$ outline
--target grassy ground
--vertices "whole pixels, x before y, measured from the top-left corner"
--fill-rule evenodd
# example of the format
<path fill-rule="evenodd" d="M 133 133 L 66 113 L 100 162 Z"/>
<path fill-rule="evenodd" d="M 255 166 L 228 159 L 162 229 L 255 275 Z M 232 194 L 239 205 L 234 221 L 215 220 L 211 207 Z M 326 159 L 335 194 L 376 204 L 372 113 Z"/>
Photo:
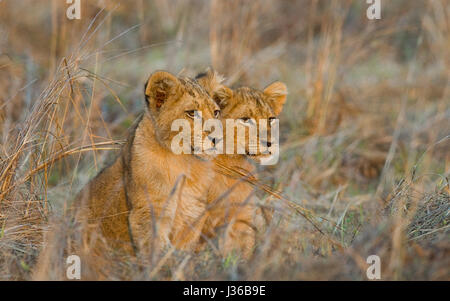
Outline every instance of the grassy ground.
<path fill-rule="evenodd" d="M 385 280 L 450 280 L 450 182 L 450 94 L 449 88 L 450 4 L 445 0 L 423 1 L 382 1 L 382 19 L 374 21 L 367 20 L 365 1 L 328 1 L 322 0 L 262 1 L 82 1 L 82 20 L 67 20 L 64 1 L 20 1 L 0 0 L 0 279 L 65 279 L 65 251 L 70 234 L 77 231 L 63 217 L 66 206 L 81 188 L 119 149 L 126 131 L 143 107 L 143 85 L 149 74 L 158 68 L 193 76 L 210 65 L 226 76 L 229 85 L 248 85 L 261 88 L 275 80 L 286 82 L 290 93 L 280 120 L 281 156 L 278 165 L 259 170 L 260 181 L 281 192 L 283 200 L 261 191 L 256 193 L 275 214 L 272 223 L 260 231 L 254 258 L 248 262 L 218 256 L 214 245 L 198 254 L 171 251 L 146 264 L 130 258 L 121 258 L 111 265 L 109 279 L 241 279 L 258 280 L 341 279 L 366 280 L 367 256 L 378 255 L 381 259 L 381 277 Z M 45 247 L 49 260 L 36 272 L 37 257 Z"/>

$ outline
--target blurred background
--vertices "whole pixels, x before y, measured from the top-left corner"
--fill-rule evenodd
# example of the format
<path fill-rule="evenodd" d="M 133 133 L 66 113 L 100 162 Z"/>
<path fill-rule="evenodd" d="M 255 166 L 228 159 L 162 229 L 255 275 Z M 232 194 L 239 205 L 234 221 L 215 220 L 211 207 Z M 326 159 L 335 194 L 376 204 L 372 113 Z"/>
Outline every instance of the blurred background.
<path fill-rule="evenodd" d="M 245 263 L 230 259 L 222 260 L 211 251 L 194 254 L 173 254 L 168 261 L 149 268 L 151 279 L 291 279 L 366 279 L 366 257 L 375 254 L 382 258 L 382 279 L 450 279 L 449 198 L 450 140 L 450 2 L 446 0 L 381 1 L 381 20 L 368 20 L 366 13 L 369 4 L 362 0 L 229 1 L 211 0 L 163 0 L 143 1 L 81 0 L 81 20 L 69 20 L 66 15 L 69 4 L 55 0 L 2 0 L 0 7 L 0 280 L 31 279 L 36 259 L 47 241 L 46 234 L 52 229 L 51 220 L 61 215 L 70 200 L 118 151 L 127 130 L 143 107 L 144 82 L 158 68 L 192 77 L 211 66 L 226 77 L 229 86 L 250 86 L 261 89 L 275 80 L 285 81 L 289 91 L 288 99 L 280 119 L 281 154 L 278 165 L 259 170 L 260 181 L 281 192 L 288 201 L 308 210 L 307 218 L 271 195 L 259 192 L 259 196 L 274 213 L 274 222 L 260 233 L 255 258 Z M 57 278 L 49 268 L 46 278 Z"/>

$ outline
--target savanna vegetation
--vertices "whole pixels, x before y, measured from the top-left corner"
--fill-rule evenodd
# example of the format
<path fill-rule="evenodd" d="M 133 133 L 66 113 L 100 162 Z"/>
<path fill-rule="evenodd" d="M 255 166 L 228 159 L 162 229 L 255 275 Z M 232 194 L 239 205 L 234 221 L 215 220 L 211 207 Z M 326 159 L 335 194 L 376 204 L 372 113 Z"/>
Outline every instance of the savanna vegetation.
<path fill-rule="evenodd" d="M 81 20 L 68 20 L 65 1 L 28 0 L 2 0 L 0 4 L 0 280 L 65 279 L 66 251 L 78 229 L 65 216 L 66 209 L 78 191 L 118 153 L 128 129 L 144 106 L 144 82 L 157 69 L 193 76 L 211 66 L 226 77 L 226 84 L 232 86 L 246 85 L 261 89 L 277 79 L 285 82 L 290 92 L 280 119 L 281 156 L 277 165 L 258 168 L 259 181 L 254 181 L 255 191 L 266 211 L 273 215 L 271 223 L 259 231 L 255 253 L 248 262 L 234 257 L 221 258 L 215 240 L 199 254 L 172 250 L 149 260 L 124 257 L 112 261 L 108 279 L 198 280 L 366 280 L 367 256 L 378 255 L 381 260 L 381 279 L 386 280 L 450 280 L 450 54 L 450 2 L 446 0 L 382 1 L 381 20 L 368 20 L 365 13 L 368 6 L 364 0 L 227 1 L 213 0 L 168 1 L 164 0 L 143 1 L 81 0 Z M 37 265 L 38 257 L 46 252 L 48 260 Z"/>

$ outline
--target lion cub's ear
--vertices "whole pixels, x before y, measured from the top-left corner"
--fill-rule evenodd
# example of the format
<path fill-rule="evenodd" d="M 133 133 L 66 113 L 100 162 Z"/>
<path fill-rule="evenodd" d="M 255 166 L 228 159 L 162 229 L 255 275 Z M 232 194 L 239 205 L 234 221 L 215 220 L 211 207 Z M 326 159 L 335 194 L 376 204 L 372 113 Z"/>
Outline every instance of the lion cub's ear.
<path fill-rule="evenodd" d="M 173 75 L 168 72 L 162 71 L 157 71 L 152 74 L 148 80 L 145 86 L 145 96 L 146 102 L 149 108 L 158 110 L 167 100 L 171 95 L 176 95 L 177 91 L 180 84 L 177 78 Z"/>
<path fill-rule="evenodd" d="M 216 91 L 220 88 L 221 84 L 224 80 L 224 79 L 221 75 L 211 68 L 208 68 L 206 72 L 198 74 L 195 78 L 199 84 L 203 87 L 210 96 L 213 97 L 215 91 Z"/>
<path fill-rule="evenodd" d="M 223 85 L 219 85 L 213 94 L 213 99 L 219 106 L 222 109 L 229 105 L 233 98 L 233 90 Z"/>
<path fill-rule="evenodd" d="M 196 79 L 198 82 L 207 92 L 214 100 L 218 104 L 221 109 L 228 105 L 233 95 L 233 91 L 229 88 L 223 85 L 224 78 L 218 73 L 211 68 L 208 68 L 206 72 L 197 75 Z"/>
<path fill-rule="evenodd" d="M 274 82 L 268 86 L 264 89 L 264 93 L 268 98 L 271 101 L 273 110 L 276 115 L 279 115 L 281 112 L 284 104 L 286 100 L 287 94 L 288 94 L 286 85 L 284 83 L 280 82 Z"/>

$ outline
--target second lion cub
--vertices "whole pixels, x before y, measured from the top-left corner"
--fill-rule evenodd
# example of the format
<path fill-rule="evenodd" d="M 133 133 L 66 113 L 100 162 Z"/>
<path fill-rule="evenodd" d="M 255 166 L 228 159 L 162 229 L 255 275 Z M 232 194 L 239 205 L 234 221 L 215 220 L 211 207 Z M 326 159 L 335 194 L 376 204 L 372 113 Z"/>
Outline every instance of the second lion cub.
<path fill-rule="evenodd" d="M 248 159 L 259 163 L 270 155 L 260 150 L 278 146 L 272 144 L 271 134 L 273 121 L 281 112 L 286 99 L 287 91 L 286 84 L 279 82 L 275 82 L 266 87 L 263 91 L 247 87 L 241 87 L 233 90 L 223 85 L 218 85 L 217 82 L 221 82 L 219 75 L 211 69 L 204 74 L 197 75 L 197 79 L 205 88 L 219 105 L 222 111 L 222 124 L 227 124 L 224 119 L 230 119 L 245 127 L 257 127 L 257 145 L 249 143 L 248 135 L 249 131 L 245 131 L 247 136 L 238 138 L 237 128 L 232 129 L 233 133 L 235 150 L 234 154 L 225 154 L 219 155 L 214 159 L 215 163 L 231 168 L 239 169 L 248 174 L 254 172 L 254 167 Z M 253 252 L 256 231 L 254 222 L 255 206 L 250 200 L 254 188 L 242 178 L 221 173 L 219 168 L 215 169 L 214 183 L 208 191 L 207 199 L 209 204 L 208 217 L 203 228 L 204 236 L 211 237 L 216 235 L 220 227 L 226 227 L 225 233 L 220 241 L 220 248 L 224 256 L 234 253 L 240 253 L 245 258 L 249 258 Z M 237 145 L 241 145 L 245 150 L 245 154 L 237 154 Z M 267 134 L 264 139 L 260 134 L 260 129 L 265 129 Z M 227 132 L 226 126 L 224 132 Z"/>

